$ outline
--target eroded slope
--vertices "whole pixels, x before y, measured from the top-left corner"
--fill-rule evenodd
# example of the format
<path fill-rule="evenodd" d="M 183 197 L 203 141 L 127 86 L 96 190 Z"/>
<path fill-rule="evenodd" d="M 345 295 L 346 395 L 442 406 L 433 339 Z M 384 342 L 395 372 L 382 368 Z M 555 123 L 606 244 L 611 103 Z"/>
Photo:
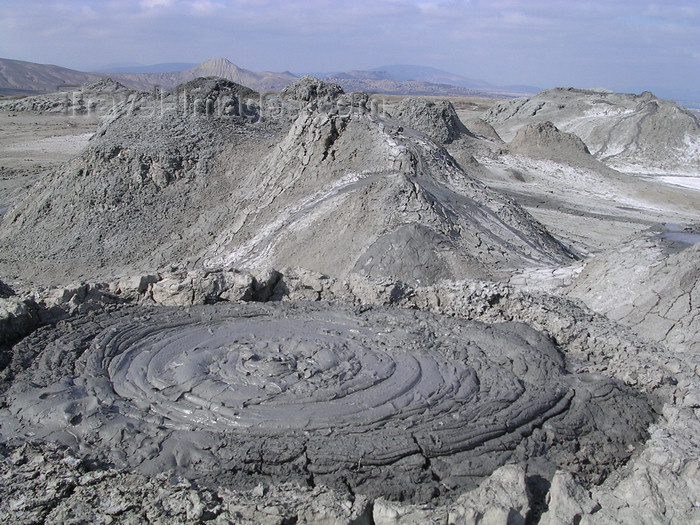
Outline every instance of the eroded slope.
<path fill-rule="evenodd" d="M 267 140 L 280 126 L 250 123 L 260 117 L 254 109 L 250 115 L 240 115 L 240 100 L 252 93 L 247 88 L 219 80 L 201 80 L 167 96 L 162 105 L 149 94 L 141 94 L 118 106 L 109 115 L 81 155 L 41 179 L 22 201 L 18 202 L 4 217 L 0 232 L 3 274 L 44 284 L 94 276 L 113 275 L 136 268 L 155 268 L 183 258 L 194 248 L 206 246 L 208 237 L 218 226 L 214 221 L 197 222 L 200 217 L 235 191 L 235 173 L 213 169 L 215 159 L 226 150 L 265 148 Z M 216 112 L 210 111 L 216 103 Z"/>
<path fill-rule="evenodd" d="M 561 130 L 575 134 L 582 139 L 592 154 L 612 168 L 622 171 L 645 173 L 667 172 L 697 174 L 700 170 L 700 123 L 695 115 L 671 101 L 658 99 L 648 92 L 637 95 L 618 94 L 613 92 L 558 88 L 542 92 L 530 98 L 502 102 L 495 105 L 484 114 L 484 119 L 493 125 L 504 139 L 510 141 L 520 127 L 530 123 L 550 121 Z"/>
<path fill-rule="evenodd" d="M 342 278 L 352 272 L 424 282 L 463 277 L 500 277 L 517 267 L 562 264 L 573 256 L 520 207 L 466 174 L 442 148 L 423 135 L 377 113 L 366 94 L 344 95 L 316 81 L 303 79 L 275 102 L 279 110 L 275 116 L 250 99 L 253 93 L 228 81 L 205 79 L 182 86 L 159 101 L 144 95 L 115 108 L 82 155 L 39 184 L 4 219 L 1 236 L 4 272 L 14 278 L 61 280 L 139 270 L 153 270 L 177 263 L 198 266 L 274 267 L 299 266 Z M 295 122 L 283 139 L 290 115 Z"/>

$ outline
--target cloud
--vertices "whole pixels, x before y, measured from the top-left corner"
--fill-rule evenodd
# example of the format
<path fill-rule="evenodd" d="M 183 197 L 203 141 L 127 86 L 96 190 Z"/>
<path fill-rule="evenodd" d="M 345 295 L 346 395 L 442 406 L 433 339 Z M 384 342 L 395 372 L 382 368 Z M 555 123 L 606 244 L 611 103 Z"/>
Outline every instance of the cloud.
<path fill-rule="evenodd" d="M 173 5 L 173 0 L 141 0 L 140 5 L 143 9 L 165 8 L 169 7 Z"/>
<path fill-rule="evenodd" d="M 217 11 L 226 7 L 221 3 L 208 0 L 195 0 L 189 2 L 189 8 L 196 13 L 200 15 L 213 15 Z"/>
<path fill-rule="evenodd" d="M 581 0 L 574 2 L 543 0 L 128 0 L 25 1 L 9 0 L 0 3 L 0 47 L 6 57 L 90 69 L 106 63 L 125 62 L 151 63 L 177 61 L 199 62 L 215 56 L 224 56 L 244 67 L 257 70 L 328 71 L 374 67 L 397 62 L 428 65 L 496 83 L 529 83 L 546 87 L 553 85 L 598 85 L 617 89 L 674 82 L 693 87 L 700 84 L 697 62 L 697 36 L 700 32 L 700 7 L 695 0 L 670 0 L 662 3 L 633 0 Z"/>

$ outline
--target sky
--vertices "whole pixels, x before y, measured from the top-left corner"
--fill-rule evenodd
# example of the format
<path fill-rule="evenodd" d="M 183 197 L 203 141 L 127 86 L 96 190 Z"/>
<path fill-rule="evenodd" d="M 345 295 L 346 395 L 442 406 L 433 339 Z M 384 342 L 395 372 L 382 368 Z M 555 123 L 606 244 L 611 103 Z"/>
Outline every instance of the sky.
<path fill-rule="evenodd" d="M 401 64 L 430 66 L 497 85 L 523 84 L 547 88 L 553 87 L 604 88 L 625 92 L 651 91 L 658 95 L 679 100 L 695 96 L 700 101 L 700 1 L 586 0 L 351 0 L 171 0 L 67 1 L 0 0 L 0 57 L 58 65 L 84 71 L 100 70 L 111 65 L 147 65 L 168 62 L 201 62 L 221 56 L 244 68 L 256 71 L 329 72 Z"/>

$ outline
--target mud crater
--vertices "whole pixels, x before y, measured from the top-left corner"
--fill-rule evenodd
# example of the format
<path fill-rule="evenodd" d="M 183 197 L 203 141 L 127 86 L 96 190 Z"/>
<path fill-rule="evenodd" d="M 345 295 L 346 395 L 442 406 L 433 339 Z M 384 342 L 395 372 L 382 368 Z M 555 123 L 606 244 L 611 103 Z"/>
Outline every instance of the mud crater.
<path fill-rule="evenodd" d="M 633 444 L 642 438 L 654 414 L 645 398 L 606 378 L 567 374 L 564 357 L 546 337 L 522 324 L 489 325 L 417 311 L 342 306 L 322 303 L 215 305 L 187 308 L 131 309 L 82 318 L 57 336 L 46 329 L 47 345 L 41 356 L 8 391 L 6 439 L 30 436 L 56 441 L 114 464 L 151 474 L 171 469 L 207 482 L 251 485 L 295 480 L 313 486 L 319 483 L 369 496 L 422 502 L 462 492 L 507 462 L 530 462 L 545 473 L 563 465 L 594 482 L 629 456 Z M 587 449 L 595 442 L 596 454 Z"/>

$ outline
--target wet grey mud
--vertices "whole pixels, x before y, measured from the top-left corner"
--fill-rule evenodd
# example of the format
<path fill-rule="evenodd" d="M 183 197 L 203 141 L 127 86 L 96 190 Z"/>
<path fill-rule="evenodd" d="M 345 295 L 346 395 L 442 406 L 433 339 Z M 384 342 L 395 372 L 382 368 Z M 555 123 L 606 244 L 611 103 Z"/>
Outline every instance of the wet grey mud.
<path fill-rule="evenodd" d="M 312 486 L 319 484 L 368 496 L 422 502 L 458 495 L 507 462 L 532 462 L 533 471 L 551 475 L 558 465 L 576 469 L 593 482 L 623 461 L 653 419 L 653 410 L 642 396 L 607 378 L 567 373 L 563 355 L 541 334 L 522 324 L 489 325 L 424 312 L 300 302 L 154 309 L 127 309 L 78 321 L 62 334 L 59 328 L 45 331 L 47 344 L 41 356 L 6 393 L 8 416 L 4 417 L 4 439 L 27 435 L 62 443 L 81 455 L 93 456 L 118 467 L 133 467 L 147 475 L 169 470 L 215 483 L 227 479 L 238 487 L 293 480 Z"/>

